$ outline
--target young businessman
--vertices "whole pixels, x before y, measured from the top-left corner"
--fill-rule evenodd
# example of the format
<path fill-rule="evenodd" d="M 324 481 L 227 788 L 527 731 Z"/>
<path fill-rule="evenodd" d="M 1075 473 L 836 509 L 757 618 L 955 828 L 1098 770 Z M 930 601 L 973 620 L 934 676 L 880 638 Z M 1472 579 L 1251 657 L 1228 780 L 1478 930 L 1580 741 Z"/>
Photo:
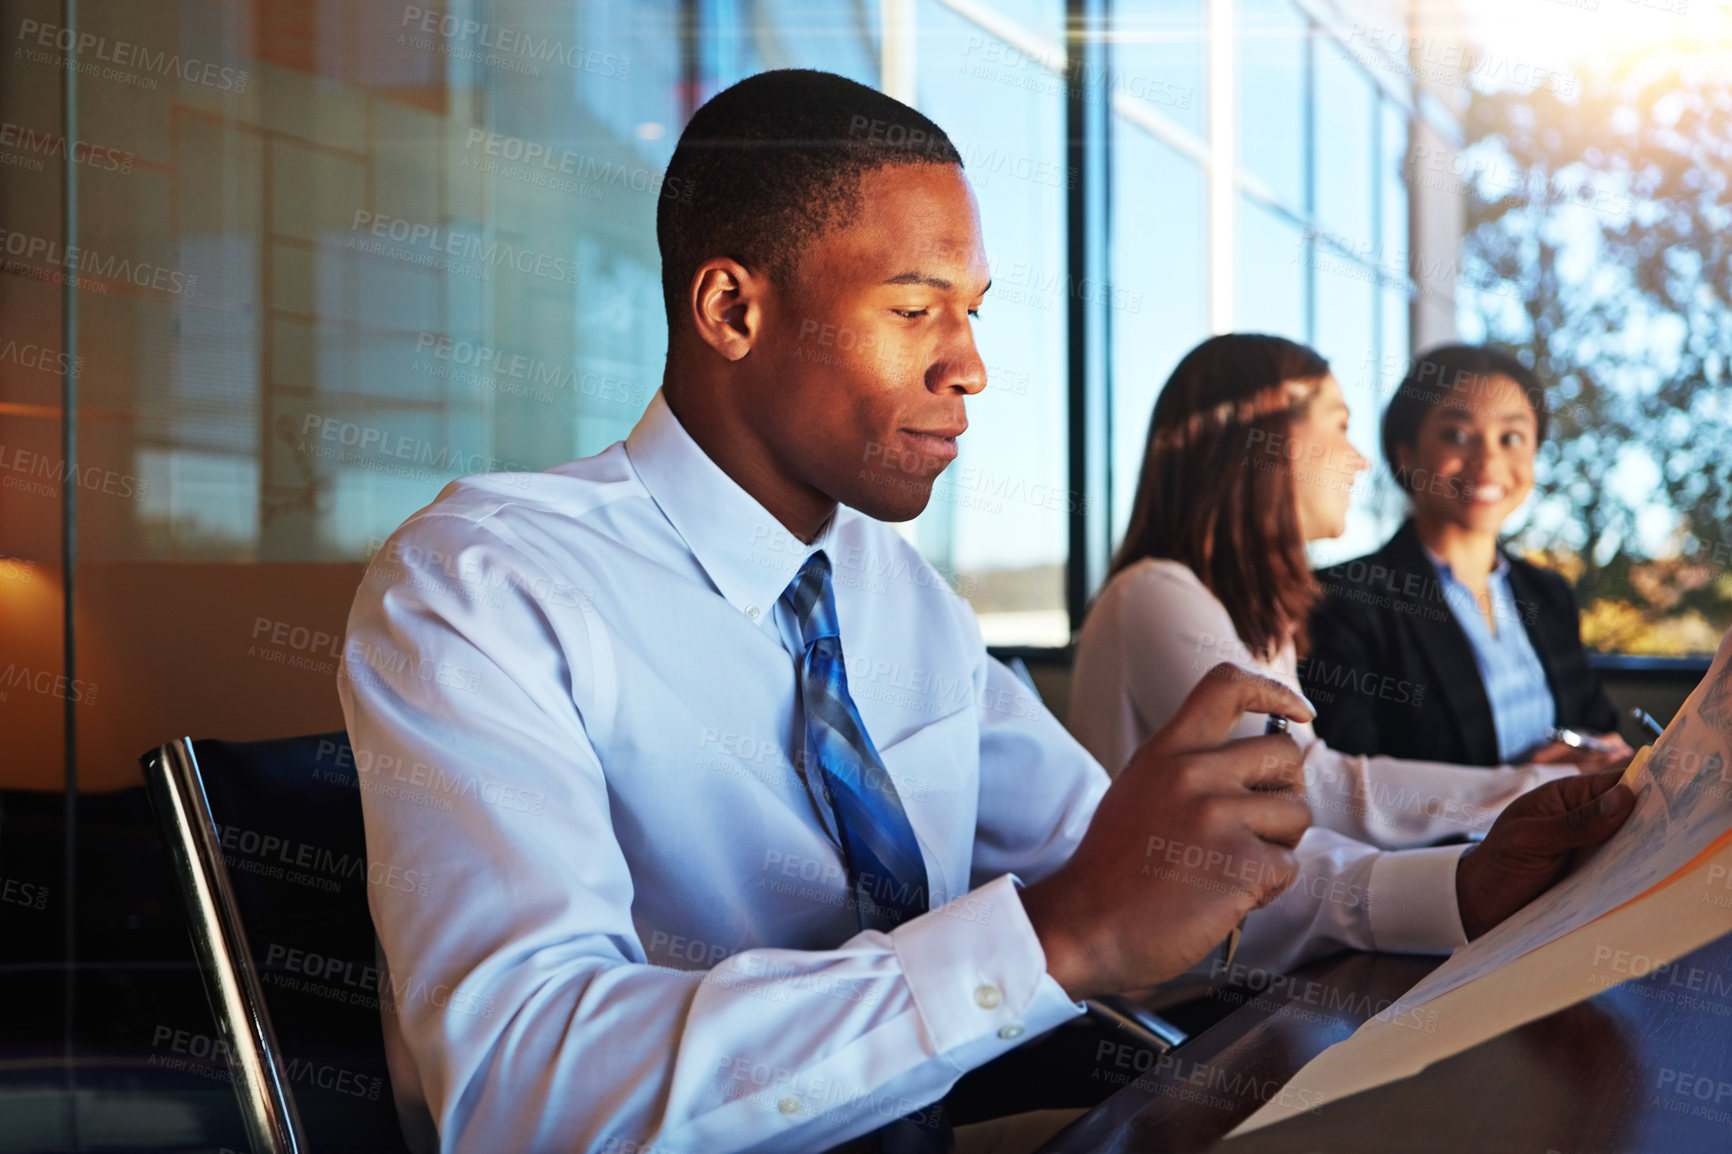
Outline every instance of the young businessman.
<path fill-rule="evenodd" d="M 1310 880 L 1252 918 L 1244 949 L 1263 964 L 1285 966 L 1341 946 L 1445 951 L 1549 885 L 1574 847 L 1604 838 L 1628 811 L 1628 793 L 1591 778 L 1562 781 L 1517 802 L 1480 848 L 1389 854 L 1308 830 L 1294 744 L 1279 736 L 1219 744 L 1243 712 L 1312 716 L 1294 691 L 1258 676 L 1211 677 L 1114 782 L 984 649 L 972 612 L 887 524 L 919 513 L 966 425 L 965 401 L 988 383 L 970 329 L 989 282 L 975 204 L 956 152 L 936 125 L 895 100 L 826 73 L 778 72 L 747 79 L 697 111 L 667 173 L 693 195 L 661 200 L 658 222 L 670 336 L 663 387 L 625 443 L 538 475 L 460 480 L 398 530 L 371 569 L 350 616 L 342 697 L 361 772 L 370 858 L 432 875 L 426 895 L 373 886 L 373 910 L 395 1000 L 385 1022 L 395 1088 L 408 1116 L 427 1106 L 444 1150 L 819 1150 L 910 1116 L 919 1124 L 959 1076 L 1080 1013 L 1077 998 L 1159 982 L 1198 962 L 1296 875 Z"/>

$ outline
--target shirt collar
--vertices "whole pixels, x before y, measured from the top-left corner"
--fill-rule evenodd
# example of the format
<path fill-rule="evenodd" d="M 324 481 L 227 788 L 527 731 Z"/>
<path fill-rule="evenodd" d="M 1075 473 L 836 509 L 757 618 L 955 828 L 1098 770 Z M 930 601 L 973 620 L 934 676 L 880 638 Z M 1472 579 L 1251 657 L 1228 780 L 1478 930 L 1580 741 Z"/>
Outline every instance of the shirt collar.
<path fill-rule="evenodd" d="M 771 615 L 780 596 L 807 558 L 830 542 L 837 518 L 833 513 L 811 545 L 799 540 L 704 452 L 679 421 L 659 389 L 625 442 L 627 457 L 655 503 L 675 529 L 719 593 L 738 610 L 756 622 Z"/>
<path fill-rule="evenodd" d="M 1421 548 L 1436 570 L 1441 578 L 1451 581 L 1457 581 L 1450 564 L 1422 544 Z M 1494 564 L 1489 576 L 1503 579 L 1509 568 L 1508 559 L 1500 547 L 1494 551 Z"/>

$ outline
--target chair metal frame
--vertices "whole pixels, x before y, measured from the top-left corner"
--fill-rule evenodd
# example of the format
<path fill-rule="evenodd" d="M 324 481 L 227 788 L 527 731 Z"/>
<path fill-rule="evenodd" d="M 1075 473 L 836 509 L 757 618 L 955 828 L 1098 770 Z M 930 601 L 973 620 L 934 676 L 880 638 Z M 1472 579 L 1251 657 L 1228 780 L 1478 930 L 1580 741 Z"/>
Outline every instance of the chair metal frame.
<path fill-rule="evenodd" d="M 181 889 L 208 996 L 223 1040 L 237 1098 L 255 1154 L 307 1154 L 307 1143 L 242 922 L 191 738 L 182 738 L 159 747 L 146 761 L 147 785 L 167 841 L 174 872 Z M 1092 1017 L 1161 1054 L 1187 1041 L 1185 1032 L 1127 998 L 1097 998 L 1085 1003 Z"/>
<path fill-rule="evenodd" d="M 146 763 L 147 786 L 168 843 L 173 869 L 181 889 L 213 1013 L 228 1049 L 226 1055 L 244 1122 L 254 1154 L 308 1154 L 304 1134 L 247 940 L 191 738 L 182 738 L 159 747 Z"/>

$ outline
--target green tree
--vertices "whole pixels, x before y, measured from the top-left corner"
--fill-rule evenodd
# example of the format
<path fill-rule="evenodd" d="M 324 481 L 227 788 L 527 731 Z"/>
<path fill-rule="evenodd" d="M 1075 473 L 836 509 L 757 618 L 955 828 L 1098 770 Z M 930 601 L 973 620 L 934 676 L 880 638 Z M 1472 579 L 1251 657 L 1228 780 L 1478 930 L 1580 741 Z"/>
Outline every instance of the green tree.
<path fill-rule="evenodd" d="M 1574 552 L 1582 565 L 1577 591 L 1584 596 L 1638 597 L 1631 571 L 1645 562 L 1635 532 L 1644 509 L 1660 505 L 1675 517 L 1682 556 L 1723 569 L 1732 566 L 1732 401 L 1727 360 L 1732 344 L 1732 53 L 1679 44 L 1582 74 L 1579 90 L 1566 96 L 1552 90 L 1475 93 L 1468 106 L 1461 173 L 1469 204 L 1459 292 L 1465 332 L 1480 323 L 1486 340 L 1517 351 L 1548 384 L 1553 432 L 1539 459 L 1537 512 L 1525 534 L 1532 544 Z M 1722 581 L 1707 580 L 1680 591 L 1672 609 L 1696 609 L 1721 629 L 1732 620 Z"/>

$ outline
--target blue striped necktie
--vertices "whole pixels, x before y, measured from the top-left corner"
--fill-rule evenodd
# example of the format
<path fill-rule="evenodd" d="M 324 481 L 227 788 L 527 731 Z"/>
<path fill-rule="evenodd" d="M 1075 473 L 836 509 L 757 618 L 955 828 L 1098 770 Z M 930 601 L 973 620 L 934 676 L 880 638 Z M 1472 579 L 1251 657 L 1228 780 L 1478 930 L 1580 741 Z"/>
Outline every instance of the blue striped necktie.
<path fill-rule="evenodd" d="M 930 908 L 927 875 L 919 845 L 898 793 L 862 721 L 849 692 L 827 557 L 821 550 L 811 555 L 783 594 L 799 625 L 803 650 L 798 663 L 800 691 L 806 720 L 804 754 L 809 779 L 815 766 L 834 817 L 848 875 L 856 897 L 860 928 L 887 931 Z"/>
<path fill-rule="evenodd" d="M 815 771 L 833 815 L 862 929 L 886 931 L 929 909 L 928 879 L 919 845 L 900 798 L 849 693 L 827 555 L 820 550 L 809 557 L 783 594 L 799 625 L 803 649 L 798 662 L 800 691 L 805 717 L 804 764 L 809 785 Z M 943 1154 L 955 1144 L 944 1102 L 929 1105 L 919 1116 L 898 1118 L 875 1132 L 881 1154 Z"/>

